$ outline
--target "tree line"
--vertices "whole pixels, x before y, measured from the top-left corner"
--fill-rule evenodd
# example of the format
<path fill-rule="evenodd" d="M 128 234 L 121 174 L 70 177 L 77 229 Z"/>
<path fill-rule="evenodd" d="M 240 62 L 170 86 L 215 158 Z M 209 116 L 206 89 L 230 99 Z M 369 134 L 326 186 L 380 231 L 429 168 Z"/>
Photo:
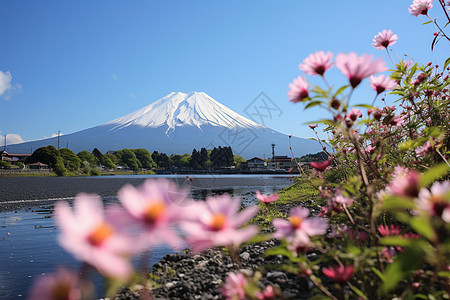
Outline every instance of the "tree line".
<path fill-rule="evenodd" d="M 211 150 L 202 147 L 199 152 L 194 148 L 191 155 L 187 153 L 182 155 L 177 154 L 169 156 L 167 154 L 156 151 L 152 153 L 143 148 L 135 149 L 123 149 L 112 152 L 108 152 L 104 154 L 96 148 L 91 152 L 85 150 L 76 154 L 71 150 L 67 148 L 56 149 L 54 146 L 48 146 L 39 148 L 33 152 L 31 156 L 26 159 L 25 164 L 29 164 L 40 162 L 48 165 L 57 175 L 62 176 L 68 173 L 80 173 L 90 175 L 100 175 L 102 169 L 111 170 L 115 170 L 121 167 L 135 171 L 144 170 L 190 169 L 201 170 L 207 170 L 223 168 L 235 166 L 239 167 L 242 162 L 246 162 L 244 158 L 233 154 L 231 147 L 215 147 Z"/>

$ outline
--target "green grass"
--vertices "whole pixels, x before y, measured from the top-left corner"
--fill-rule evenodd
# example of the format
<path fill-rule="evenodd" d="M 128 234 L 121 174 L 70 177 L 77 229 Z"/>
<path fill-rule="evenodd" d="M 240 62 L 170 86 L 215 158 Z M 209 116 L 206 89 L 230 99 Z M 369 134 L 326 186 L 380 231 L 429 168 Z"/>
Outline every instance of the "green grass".
<path fill-rule="evenodd" d="M 290 186 L 279 191 L 279 199 L 271 204 L 266 208 L 266 205 L 258 202 L 259 210 L 258 214 L 254 217 L 251 223 L 255 223 L 260 225 L 263 227 L 271 227 L 271 221 L 276 218 L 287 218 L 290 208 L 300 206 L 308 207 L 311 199 L 316 206 L 324 204 L 325 200 L 319 196 L 319 191 L 312 185 L 304 179 L 300 179 Z"/>

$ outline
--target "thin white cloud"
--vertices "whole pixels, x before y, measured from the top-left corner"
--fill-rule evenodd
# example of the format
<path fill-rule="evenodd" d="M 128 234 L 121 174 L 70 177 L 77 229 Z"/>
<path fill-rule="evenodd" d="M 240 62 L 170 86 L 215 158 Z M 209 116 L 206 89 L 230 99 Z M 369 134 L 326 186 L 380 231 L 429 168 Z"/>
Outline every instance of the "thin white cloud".
<path fill-rule="evenodd" d="M 53 138 L 55 137 L 58 137 L 58 134 L 56 133 L 52 133 L 51 136 L 44 136 L 43 140 L 44 139 Z M 59 135 L 61 136 L 65 134 L 61 133 Z"/>
<path fill-rule="evenodd" d="M 9 100 L 13 93 L 14 93 L 21 90 L 22 86 L 19 84 L 12 85 L 11 83 L 12 79 L 12 74 L 8 71 L 4 72 L 0 71 L 0 96 L 2 96 L 7 100 Z"/>
<path fill-rule="evenodd" d="M 11 133 L 13 134 L 8 134 L 6 135 L 6 139 L 7 145 L 23 143 L 24 141 L 20 135 L 19 134 L 15 134 Z M 3 144 L 4 142 L 4 138 L 3 136 L 2 143 Z"/>
<path fill-rule="evenodd" d="M 5 72 L 0 71 L 0 96 L 1 96 L 7 92 L 8 90 L 12 89 L 11 80 L 12 82 L 12 77 L 10 72 L 9 71 Z"/>

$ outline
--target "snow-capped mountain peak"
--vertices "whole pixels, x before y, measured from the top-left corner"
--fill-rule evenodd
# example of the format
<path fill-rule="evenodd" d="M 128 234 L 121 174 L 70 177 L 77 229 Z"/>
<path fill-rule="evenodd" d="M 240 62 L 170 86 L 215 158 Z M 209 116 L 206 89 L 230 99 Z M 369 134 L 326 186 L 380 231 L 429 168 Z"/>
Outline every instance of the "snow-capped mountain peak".
<path fill-rule="evenodd" d="M 189 93 L 173 92 L 147 106 L 134 112 L 109 122 L 107 124 L 115 125 L 114 130 L 118 130 L 131 125 L 137 125 L 143 127 L 155 127 L 167 126 L 166 134 L 173 131 L 179 126 L 193 126 L 201 128 L 202 125 L 208 125 L 233 128 L 237 127 L 250 128 L 263 128 L 265 127 L 252 121 L 242 116 L 215 100 L 204 92 L 193 92 Z"/>

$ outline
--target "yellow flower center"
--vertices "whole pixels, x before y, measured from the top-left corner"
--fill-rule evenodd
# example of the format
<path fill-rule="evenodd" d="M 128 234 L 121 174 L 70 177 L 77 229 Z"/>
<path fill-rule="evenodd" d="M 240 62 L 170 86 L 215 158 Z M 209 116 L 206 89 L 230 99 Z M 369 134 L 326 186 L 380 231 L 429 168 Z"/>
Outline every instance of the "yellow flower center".
<path fill-rule="evenodd" d="M 89 234 L 88 239 L 89 243 L 94 246 L 100 246 L 107 238 L 111 236 L 114 232 L 113 228 L 108 224 L 104 222 L 103 222 L 92 232 Z"/>
<path fill-rule="evenodd" d="M 297 216 L 294 216 L 289 218 L 291 226 L 294 228 L 298 228 L 300 227 L 302 222 L 302 218 Z"/>
<path fill-rule="evenodd" d="M 163 202 L 157 202 L 153 204 L 152 204 L 146 209 L 144 217 L 146 222 L 149 224 L 154 224 L 161 215 L 165 212 L 166 208 L 166 204 Z"/>
<path fill-rule="evenodd" d="M 212 218 L 210 225 L 211 229 L 214 231 L 218 231 L 224 228 L 226 221 L 226 216 L 223 214 L 215 214 Z"/>

